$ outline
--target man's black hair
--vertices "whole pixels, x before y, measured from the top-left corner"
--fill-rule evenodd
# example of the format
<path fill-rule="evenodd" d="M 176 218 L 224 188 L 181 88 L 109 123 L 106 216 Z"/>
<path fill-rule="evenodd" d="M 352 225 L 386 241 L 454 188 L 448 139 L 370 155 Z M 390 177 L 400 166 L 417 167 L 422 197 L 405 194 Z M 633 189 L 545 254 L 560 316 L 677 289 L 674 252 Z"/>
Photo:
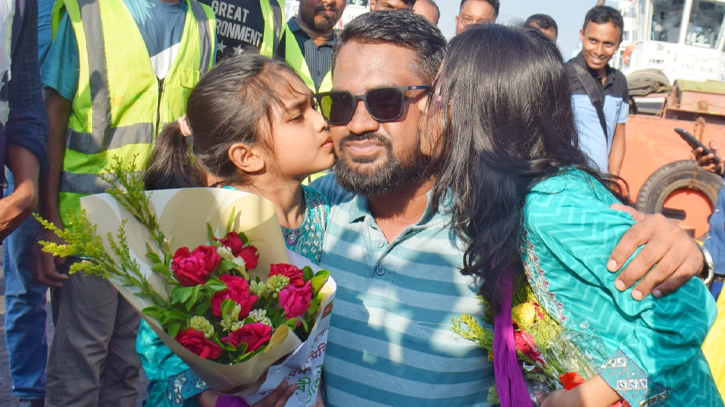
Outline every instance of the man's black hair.
<path fill-rule="evenodd" d="M 599 25 L 600 24 L 612 23 L 616 27 L 620 29 L 620 33 L 623 33 L 624 24 L 622 14 L 617 10 L 608 6 L 596 6 L 587 12 L 582 30 L 586 30 L 587 25 L 591 22 Z"/>
<path fill-rule="evenodd" d="M 498 17 L 499 13 L 500 5 L 500 1 L 498 0 L 476 0 L 479 1 L 484 1 L 488 3 L 494 8 L 495 16 L 496 17 Z M 461 0 L 461 4 L 460 5 L 459 10 L 462 8 L 463 4 L 470 0 Z"/>
<path fill-rule="evenodd" d="M 340 50 L 346 43 L 353 42 L 372 44 L 388 44 L 409 49 L 415 52 L 415 68 L 419 77 L 424 80 L 426 84 L 432 84 L 443 59 L 447 45 L 446 39 L 438 28 L 434 26 L 424 18 L 407 10 L 392 10 L 388 11 L 373 11 L 359 16 L 346 25 L 338 34 L 334 44 L 332 58 L 332 66 L 334 70 Z"/>
<path fill-rule="evenodd" d="M 527 18 L 524 24 L 525 27 L 540 28 L 546 30 L 553 27 L 558 33 L 558 26 L 555 20 L 551 16 L 544 14 L 534 14 Z M 534 23 L 536 27 L 533 26 Z"/>

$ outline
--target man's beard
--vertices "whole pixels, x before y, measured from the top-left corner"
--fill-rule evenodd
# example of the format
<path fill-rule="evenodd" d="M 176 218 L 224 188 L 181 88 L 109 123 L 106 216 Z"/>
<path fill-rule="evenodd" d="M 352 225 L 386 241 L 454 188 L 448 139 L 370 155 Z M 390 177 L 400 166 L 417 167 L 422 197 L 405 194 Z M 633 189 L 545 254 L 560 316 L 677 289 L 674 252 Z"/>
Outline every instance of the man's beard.
<path fill-rule="evenodd" d="M 361 135 L 350 135 L 340 141 L 339 155 L 333 168 L 338 183 L 345 189 L 356 194 L 366 196 L 376 196 L 385 195 L 401 185 L 424 178 L 429 172 L 429 158 L 417 150 L 404 162 L 399 161 L 394 158 L 392 152 L 392 145 L 388 139 L 373 133 L 365 133 Z M 386 149 L 387 161 L 370 170 L 357 171 L 349 166 L 341 147 L 348 141 L 373 139 L 379 142 Z M 362 164 L 374 162 L 370 158 L 364 157 L 352 158 L 353 162 Z"/>

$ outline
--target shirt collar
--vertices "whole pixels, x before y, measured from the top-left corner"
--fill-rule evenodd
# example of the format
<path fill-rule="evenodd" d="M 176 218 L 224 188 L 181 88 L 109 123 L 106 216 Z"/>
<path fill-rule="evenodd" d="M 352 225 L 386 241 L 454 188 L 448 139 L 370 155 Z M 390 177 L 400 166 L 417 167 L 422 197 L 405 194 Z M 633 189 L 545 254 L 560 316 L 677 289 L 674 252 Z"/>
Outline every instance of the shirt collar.
<path fill-rule="evenodd" d="M 583 51 L 577 55 L 575 61 L 587 70 L 597 82 L 601 84 L 601 80 L 597 71 L 590 68 L 587 63 L 583 55 Z M 614 75 L 613 74 L 614 70 L 609 64 L 605 65 L 605 70 L 607 77 L 604 86 L 605 87 L 613 83 L 614 79 Z"/>
<path fill-rule="evenodd" d="M 418 223 L 410 227 L 414 229 L 421 229 L 447 222 L 451 218 L 446 213 L 453 201 L 449 193 L 442 198 L 437 211 L 431 203 L 432 199 L 433 191 L 429 190 L 426 195 L 428 199 L 427 205 L 423 215 Z M 350 224 L 362 222 L 369 217 L 373 220 L 373 216 L 370 210 L 368 198 L 357 194 L 352 200 L 347 203 L 349 216 L 348 219 Z"/>

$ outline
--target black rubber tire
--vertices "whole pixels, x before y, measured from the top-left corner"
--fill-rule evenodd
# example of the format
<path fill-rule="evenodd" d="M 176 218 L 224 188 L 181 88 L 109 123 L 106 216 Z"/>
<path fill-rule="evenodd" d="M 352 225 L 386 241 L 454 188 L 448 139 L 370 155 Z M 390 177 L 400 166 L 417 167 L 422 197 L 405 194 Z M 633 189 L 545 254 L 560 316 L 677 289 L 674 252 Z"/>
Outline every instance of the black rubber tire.
<path fill-rule="evenodd" d="M 666 199 L 675 191 L 683 189 L 693 189 L 702 193 L 710 200 L 711 206 L 715 208 L 719 192 L 723 184 L 723 178 L 716 174 L 702 170 L 695 160 L 683 160 L 669 163 L 652 173 L 641 188 L 635 206 L 637 210 L 647 213 L 661 213 Z"/>

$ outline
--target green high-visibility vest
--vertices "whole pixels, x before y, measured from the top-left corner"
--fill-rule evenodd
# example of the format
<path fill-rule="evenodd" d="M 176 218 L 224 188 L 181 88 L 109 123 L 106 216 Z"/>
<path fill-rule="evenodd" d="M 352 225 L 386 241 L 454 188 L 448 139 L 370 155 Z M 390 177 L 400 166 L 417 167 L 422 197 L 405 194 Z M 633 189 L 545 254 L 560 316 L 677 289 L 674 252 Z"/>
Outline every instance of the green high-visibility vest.
<path fill-rule="evenodd" d="M 104 192 L 109 186 L 96 174 L 109 166 L 112 157 L 117 156 L 128 162 L 135 157 L 137 165 L 141 167 L 145 164 L 154 139 L 165 124 L 176 120 L 185 113 L 187 97 L 199 80 L 212 66 L 215 41 L 215 18 L 210 8 L 195 1 L 185 0 L 188 8 L 178 52 L 165 78 L 160 81 L 153 70 L 146 46 L 137 25 L 123 0 L 57 0 L 51 20 L 52 33 L 56 32 L 63 15 L 67 12 L 76 37 L 79 51 L 79 82 L 68 124 L 66 149 L 60 187 L 60 212 L 66 224 L 69 216 L 79 213 L 79 198 L 85 195 Z"/>
<path fill-rule="evenodd" d="M 326 92 L 332 90 L 332 75 L 330 70 L 324 77 L 319 89 L 316 89 L 314 81 L 312 78 L 311 72 L 293 32 L 292 32 L 287 25 L 285 35 L 285 59 L 288 65 L 290 65 L 313 93 L 322 92 Z"/>

